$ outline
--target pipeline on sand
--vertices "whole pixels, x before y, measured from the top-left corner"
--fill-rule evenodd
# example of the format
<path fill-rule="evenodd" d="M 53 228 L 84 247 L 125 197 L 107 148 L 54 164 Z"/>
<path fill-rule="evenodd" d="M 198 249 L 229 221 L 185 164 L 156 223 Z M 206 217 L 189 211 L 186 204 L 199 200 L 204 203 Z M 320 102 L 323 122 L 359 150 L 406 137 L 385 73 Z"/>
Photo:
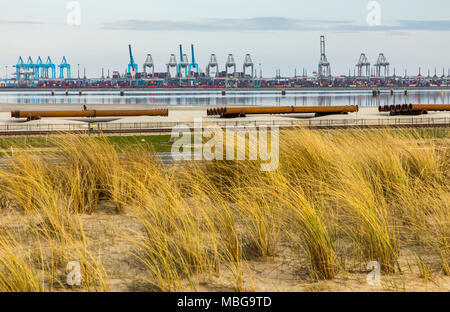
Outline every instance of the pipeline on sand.
<path fill-rule="evenodd" d="M 351 112 L 358 112 L 359 109 L 358 106 L 302 106 L 279 106 L 275 107 L 223 107 L 208 109 L 206 114 L 209 116 L 218 116 L 230 118 L 239 117 L 244 117 L 248 114 L 278 114 L 301 113 L 314 113 L 318 116 L 328 115 L 333 114 L 343 114 Z"/>
<path fill-rule="evenodd" d="M 390 115 L 417 115 L 426 114 L 430 111 L 450 111 L 450 104 L 400 104 L 398 105 L 391 105 L 379 106 L 379 112 L 390 112 Z"/>
<path fill-rule="evenodd" d="M 140 116 L 168 116 L 168 109 L 139 110 L 89 110 L 86 109 L 82 110 L 75 110 L 33 111 L 11 111 L 11 118 L 26 118 L 29 120 L 34 120 L 44 118 L 71 117 L 88 117 L 92 118 L 99 117 L 117 117 Z"/>

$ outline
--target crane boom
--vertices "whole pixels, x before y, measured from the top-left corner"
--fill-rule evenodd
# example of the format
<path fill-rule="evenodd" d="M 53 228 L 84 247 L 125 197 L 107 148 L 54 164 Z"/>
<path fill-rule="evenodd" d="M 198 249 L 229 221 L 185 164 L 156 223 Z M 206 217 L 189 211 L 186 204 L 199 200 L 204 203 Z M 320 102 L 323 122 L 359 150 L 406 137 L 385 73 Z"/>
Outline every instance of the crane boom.
<path fill-rule="evenodd" d="M 183 62 L 183 57 L 182 46 L 180 43 L 179 47 L 180 55 L 180 62 Z"/>
<path fill-rule="evenodd" d="M 198 74 L 199 69 L 198 65 L 195 60 L 194 47 L 193 43 L 192 45 L 191 43 L 191 51 L 192 57 L 192 61 L 189 65 L 189 72 L 191 72 L 193 68 L 195 69 Z"/>
<path fill-rule="evenodd" d="M 135 63 L 132 52 L 131 44 L 129 44 L 129 51 L 130 63 L 128 65 L 128 73 L 130 73 L 134 78 L 135 73 L 138 71 L 138 65 Z"/>
<path fill-rule="evenodd" d="M 133 59 L 131 44 L 129 44 L 129 51 L 130 59 L 130 63 L 134 68 L 135 66 L 134 57 Z"/>
<path fill-rule="evenodd" d="M 195 61 L 194 49 L 194 45 L 192 44 L 191 45 L 192 60 L 192 65 L 196 64 Z"/>

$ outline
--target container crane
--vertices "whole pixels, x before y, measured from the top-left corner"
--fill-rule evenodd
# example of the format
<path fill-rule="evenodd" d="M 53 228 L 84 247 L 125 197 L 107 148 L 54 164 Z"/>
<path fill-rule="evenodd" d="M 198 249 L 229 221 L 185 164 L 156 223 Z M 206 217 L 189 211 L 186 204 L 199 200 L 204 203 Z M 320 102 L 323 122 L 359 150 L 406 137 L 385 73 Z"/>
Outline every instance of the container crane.
<path fill-rule="evenodd" d="M 215 54 L 211 54 L 210 60 L 207 66 L 206 71 L 206 75 L 209 77 L 211 77 L 211 68 L 215 68 L 216 70 L 215 76 L 217 76 L 219 71 L 219 69 L 217 59 Z"/>
<path fill-rule="evenodd" d="M 356 65 L 357 69 L 358 77 L 363 77 L 363 75 L 368 76 L 370 76 L 370 63 L 364 53 L 361 53 L 360 57 L 357 64 Z M 363 73 L 364 70 L 364 75 Z"/>
<path fill-rule="evenodd" d="M 152 77 L 154 77 L 154 63 L 151 54 L 147 54 L 147 56 L 143 66 L 145 76 L 147 77 L 147 68 L 150 68 L 152 71 Z"/>
<path fill-rule="evenodd" d="M 167 68 L 167 74 L 168 78 L 171 78 L 170 69 L 171 68 L 177 68 L 177 62 L 175 54 L 171 54 L 169 60 L 170 61 L 166 64 Z"/>
<path fill-rule="evenodd" d="M 383 73 L 385 77 L 388 76 L 389 76 L 389 68 L 390 64 L 387 60 L 383 53 L 380 53 L 377 60 L 376 64 L 374 65 L 376 70 L 376 76 L 379 77 L 381 77 Z"/>
<path fill-rule="evenodd" d="M 182 46 L 183 45 L 179 45 L 180 53 L 180 62 L 178 65 L 178 73 L 179 77 L 182 77 L 182 72 L 183 68 L 185 72 L 185 77 L 189 76 L 188 75 L 188 73 L 189 61 L 187 55 L 183 53 Z"/>
<path fill-rule="evenodd" d="M 233 77 L 237 76 L 236 75 L 236 63 L 235 63 L 233 54 L 229 54 L 227 58 L 227 63 L 226 61 L 225 70 L 227 76 L 228 74 L 228 70 L 229 68 L 233 68 Z"/>
<path fill-rule="evenodd" d="M 51 78 L 54 79 L 56 78 L 56 69 L 55 65 L 52 61 L 49 55 L 48 57 L 45 64 L 44 65 L 44 78 L 49 78 L 49 70 L 51 70 Z"/>
<path fill-rule="evenodd" d="M 251 73 L 250 75 L 253 79 L 254 73 L 254 65 L 252 61 L 251 56 L 250 54 L 246 54 L 243 66 L 243 71 L 244 77 L 246 74 L 246 68 L 251 67 Z"/>
<path fill-rule="evenodd" d="M 41 57 L 39 56 L 36 62 L 35 67 L 36 71 L 35 72 L 35 78 L 39 79 L 44 77 L 45 68 L 44 70 L 44 64 Z"/>
<path fill-rule="evenodd" d="M 26 65 L 20 55 L 19 59 L 14 67 L 16 68 L 16 73 L 15 73 L 17 81 L 18 80 L 23 80 L 21 79 L 27 80 L 34 75 L 34 69 L 32 59 L 30 64 L 30 60 L 31 58 L 30 56 Z"/>
<path fill-rule="evenodd" d="M 325 45 L 325 37 L 321 35 L 320 40 L 320 59 L 318 67 L 318 74 L 319 78 L 330 77 L 331 75 L 331 71 L 330 64 L 327 59 Z"/>
<path fill-rule="evenodd" d="M 59 78 L 62 79 L 64 78 L 64 68 L 66 71 L 66 78 L 70 79 L 71 77 L 71 66 L 67 61 L 65 56 L 64 55 L 60 65 L 57 66 L 60 68 L 60 73 Z"/>
<path fill-rule="evenodd" d="M 32 75 L 34 80 L 36 77 L 36 66 L 33 61 L 30 55 L 29 57 L 26 64 L 26 71 L 32 71 L 33 73 Z"/>
<path fill-rule="evenodd" d="M 21 74 L 25 69 L 25 65 L 23 60 L 21 56 L 20 56 L 17 62 L 14 66 L 16 69 L 16 74 L 15 72 L 16 78 L 16 79 L 20 80 L 21 78 Z"/>
<path fill-rule="evenodd" d="M 194 50 L 194 46 L 195 45 L 191 44 L 191 54 L 192 60 L 190 65 L 189 66 L 189 72 L 192 72 L 192 69 L 195 68 L 197 74 L 199 71 L 199 65 L 196 63 L 195 58 Z"/>
<path fill-rule="evenodd" d="M 128 65 L 128 73 L 130 73 L 133 78 L 138 70 L 138 66 L 135 62 L 133 57 L 131 44 L 129 44 L 129 51 L 130 63 Z"/>

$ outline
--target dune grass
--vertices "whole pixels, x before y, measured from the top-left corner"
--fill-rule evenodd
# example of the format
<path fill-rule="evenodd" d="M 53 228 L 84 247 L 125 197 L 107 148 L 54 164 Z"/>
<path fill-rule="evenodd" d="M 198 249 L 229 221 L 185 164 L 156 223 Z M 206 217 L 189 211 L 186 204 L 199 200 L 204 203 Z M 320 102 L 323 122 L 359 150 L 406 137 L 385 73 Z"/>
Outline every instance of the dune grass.
<path fill-rule="evenodd" d="M 71 136 L 48 138 L 46 144 L 56 149 L 50 156 L 27 152 L 26 145 L 20 154 L 7 156 L 6 163 L 0 170 L 0 209 L 3 214 L 12 209 L 23 216 L 21 233 L 0 225 L 0 291 L 62 291 L 73 290 L 106 291 L 110 290 L 108 273 L 91 242 L 86 236 L 80 216 L 97 214 L 103 202 L 112 203 L 109 214 L 133 216 L 143 230 L 124 238 L 136 248 L 129 256 L 138 260 L 145 270 L 150 291 L 198 290 L 201 277 L 215 278 L 227 271 L 232 272 L 232 287 L 239 291 L 253 289 L 243 273 L 244 262 L 276 257 L 288 251 L 296 256 L 291 261 L 294 265 L 305 266 L 298 259 L 305 258 L 311 280 L 332 280 L 340 272 L 349 271 L 349 262 L 365 264 L 371 261 L 378 261 L 384 274 L 402 274 L 399 258 L 404 248 L 412 248 L 423 276 L 430 276 L 429 268 L 422 259 L 432 253 L 437 274 L 450 275 L 450 233 L 449 218 L 450 156 L 448 131 L 435 136 L 408 130 L 381 130 L 315 131 L 298 129 L 280 133 L 280 167 L 272 172 L 261 171 L 257 161 L 220 161 L 188 162 L 180 166 L 164 166 L 150 148 L 141 144 L 119 144 L 106 138 L 91 138 Z M 82 286 L 73 288 L 65 284 L 66 266 L 69 261 L 79 261 L 82 269 Z M 24 245 L 24 235 L 32 242 Z"/>

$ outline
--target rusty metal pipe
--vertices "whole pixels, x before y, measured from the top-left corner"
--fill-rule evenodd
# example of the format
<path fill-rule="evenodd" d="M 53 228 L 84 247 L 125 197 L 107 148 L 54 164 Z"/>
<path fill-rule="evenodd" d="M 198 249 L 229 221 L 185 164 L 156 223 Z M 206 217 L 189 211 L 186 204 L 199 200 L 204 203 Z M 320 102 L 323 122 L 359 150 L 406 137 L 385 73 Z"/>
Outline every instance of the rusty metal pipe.
<path fill-rule="evenodd" d="M 406 114 L 406 115 L 415 114 L 426 114 L 430 111 L 450 111 L 450 104 L 401 104 L 397 105 L 393 105 L 379 106 L 378 111 L 381 112 L 389 112 L 393 115 Z"/>
<path fill-rule="evenodd" d="M 420 111 L 424 110 L 429 111 L 450 111 L 450 104 L 412 104 L 411 106 L 410 104 L 410 109 L 414 111 Z"/>
<path fill-rule="evenodd" d="M 47 118 L 70 117 L 88 117 L 92 118 L 99 117 L 117 117 L 140 116 L 168 116 L 168 109 L 155 109 L 151 110 L 79 110 L 75 111 L 71 110 L 63 111 L 65 110 L 59 111 L 11 111 L 11 118 L 25 118 L 32 119 Z"/>
<path fill-rule="evenodd" d="M 229 115 L 238 116 L 248 114 L 277 114 L 300 113 L 333 113 L 340 114 L 338 113 L 356 112 L 359 110 L 358 106 L 305 106 L 283 106 L 271 107 L 225 107 L 209 109 L 207 111 L 207 116 L 213 116 L 218 115 L 225 116 Z"/>
<path fill-rule="evenodd" d="M 322 106 L 302 107 L 294 106 L 294 108 L 293 112 L 296 113 L 341 113 L 358 112 L 360 108 L 356 105 L 350 105 L 348 106 Z"/>
<path fill-rule="evenodd" d="M 390 106 L 388 105 L 382 105 L 378 107 L 378 111 L 381 112 L 389 112 L 390 110 Z"/>
<path fill-rule="evenodd" d="M 285 113 L 292 113 L 294 108 L 290 107 L 226 107 L 219 111 L 225 115 L 232 114 L 264 114 Z"/>

